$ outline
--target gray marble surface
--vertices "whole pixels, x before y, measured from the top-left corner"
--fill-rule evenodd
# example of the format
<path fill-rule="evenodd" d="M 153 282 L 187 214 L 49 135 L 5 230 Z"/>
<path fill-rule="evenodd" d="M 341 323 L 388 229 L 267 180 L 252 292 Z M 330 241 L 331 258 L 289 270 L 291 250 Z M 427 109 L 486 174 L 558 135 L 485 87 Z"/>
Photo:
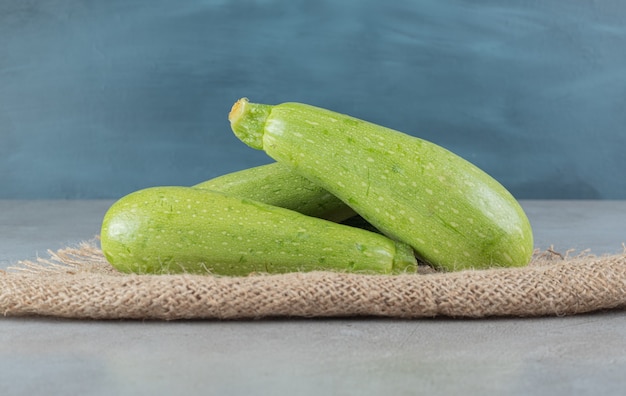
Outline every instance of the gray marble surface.
<path fill-rule="evenodd" d="M 626 311 L 612 311 L 569 317 L 469 320 L 437 319 L 412 321 L 377 319 L 143 322 L 139 321 L 82 321 L 45 318 L 0 318 L 0 395 L 64 394 L 69 395 L 144 395 L 167 394 L 274 395 L 345 394 L 374 395 L 385 393 L 396 395 L 425 393 L 446 394 L 580 395 L 585 394 L 622 395 L 626 386 Z M 46 255 L 46 249 L 56 249 L 91 238 L 98 233 L 101 218 L 112 201 L 0 201 L 0 269 L 18 260 Z M 559 251 L 588 249 L 597 254 L 621 252 L 626 236 L 626 201 L 522 201 L 534 227 L 537 248 L 553 247 Z"/>

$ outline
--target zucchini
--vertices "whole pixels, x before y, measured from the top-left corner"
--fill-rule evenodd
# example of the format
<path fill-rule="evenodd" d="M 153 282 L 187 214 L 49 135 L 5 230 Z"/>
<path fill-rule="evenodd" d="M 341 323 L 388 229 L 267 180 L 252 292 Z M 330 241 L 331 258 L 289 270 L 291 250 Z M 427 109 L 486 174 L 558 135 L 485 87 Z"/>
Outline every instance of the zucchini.
<path fill-rule="evenodd" d="M 147 274 L 182 273 L 209 273 L 218 275 L 241 276 L 253 273 L 280 273 L 300 271 L 327 270 L 363 273 L 390 273 L 416 272 L 417 264 L 413 251 L 408 245 L 394 241 L 382 235 L 317 218 L 306 216 L 294 211 L 213 191 L 189 187 L 164 186 L 147 188 L 126 195 L 113 204 L 104 216 L 101 232 L 101 245 L 103 253 L 112 266 L 123 272 Z"/>
<path fill-rule="evenodd" d="M 455 154 L 431 142 L 349 116 L 301 103 L 287 103 L 272 105 L 251 103 L 244 98 L 235 103 L 229 115 L 232 130 L 239 139 L 255 149 L 262 149 L 275 160 L 290 166 L 297 172 L 331 193 L 353 208 L 357 213 L 387 236 L 411 245 L 420 259 L 440 269 L 448 271 L 475 268 L 523 266 L 529 263 L 533 252 L 533 238 L 531 226 L 521 206 L 505 187 L 479 168 Z"/>
<path fill-rule="evenodd" d="M 337 222 L 341 222 L 356 215 L 353 210 L 336 197 L 304 177 L 292 171 L 290 167 L 280 163 L 275 162 L 270 164 L 255 167 L 223 175 L 195 185 L 192 187 L 218 191 L 231 195 L 254 200 L 288 209 L 294 210 L 306 215 L 325 219 Z"/>

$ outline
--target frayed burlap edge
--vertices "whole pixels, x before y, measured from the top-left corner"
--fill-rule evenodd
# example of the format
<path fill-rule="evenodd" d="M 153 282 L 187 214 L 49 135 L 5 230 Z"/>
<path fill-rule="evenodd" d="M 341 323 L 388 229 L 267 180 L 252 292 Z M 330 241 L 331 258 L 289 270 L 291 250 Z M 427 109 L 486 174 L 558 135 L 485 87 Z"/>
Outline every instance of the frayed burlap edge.
<path fill-rule="evenodd" d="M 19 262 L 16 266 L 0 272 L 0 313 L 6 316 L 47 316 L 80 319 L 130 319 L 153 320 L 202 319 L 253 319 L 277 317 L 351 317 L 368 316 L 413 319 L 439 317 L 473 318 L 514 316 L 519 317 L 570 315 L 610 309 L 626 309 L 626 253 L 596 257 L 587 252 L 560 254 L 550 249 L 536 253 L 530 265 L 524 268 L 473 270 L 450 273 L 433 273 L 426 270 L 419 274 L 390 276 L 319 272 L 239 277 L 223 277 L 192 275 L 131 275 L 118 273 L 105 260 L 95 241 L 88 241 L 75 248 L 70 247 L 49 253 L 49 258 Z"/>

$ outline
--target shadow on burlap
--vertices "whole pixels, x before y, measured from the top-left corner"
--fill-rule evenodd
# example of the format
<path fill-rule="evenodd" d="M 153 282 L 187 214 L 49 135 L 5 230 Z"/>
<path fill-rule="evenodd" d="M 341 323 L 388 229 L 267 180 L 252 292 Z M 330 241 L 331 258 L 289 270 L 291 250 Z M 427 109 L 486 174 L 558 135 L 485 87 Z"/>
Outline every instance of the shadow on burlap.
<path fill-rule="evenodd" d="M 245 277 L 221 277 L 205 275 L 131 275 L 119 273 L 108 264 L 94 240 L 73 248 L 62 249 L 36 261 L 23 261 L 5 271 L 0 271 L 0 313 L 6 316 L 48 316 L 79 319 L 130 319 L 153 320 L 202 319 L 253 319 L 283 317 L 353 317 L 368 316 L 412 319 L 438 317 L 474 318 L 491 317 L 523 317 L 569 315 L 612 309 L 626 309 L 626 252 L 618 255 L 594 256 L 587 252 L 563 255 L 551 250 L 536 252 L 530 264 L 524 268 L 473 270 L 449 273 L 439 273 L 422 268 L 418 274 L 390 275 L 365 275 L 329 272 L 294 273 L 278 275 L 253 275 Z"/>

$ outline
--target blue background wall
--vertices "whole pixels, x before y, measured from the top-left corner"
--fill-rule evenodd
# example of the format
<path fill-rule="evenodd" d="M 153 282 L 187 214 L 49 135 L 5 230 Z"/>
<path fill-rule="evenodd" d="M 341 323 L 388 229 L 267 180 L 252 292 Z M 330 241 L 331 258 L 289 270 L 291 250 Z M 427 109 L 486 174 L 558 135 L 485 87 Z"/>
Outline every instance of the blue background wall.
<path fill-rule="evenodd" d="M 517 198 L 626 198 L 626 133 L 626 3 L 618 0 L 476 1 L 277 0 L 95 1 L 61 0 L 40 1 L 0 0 L 0 198 L 113 198 L 147 186 L 168 184 L 189 185 L 234 170 L 270 162 L 269 158 L 239 142 L 230 131 L 226 116 L 233 102 L 242 96 L 264 103 L 300 101 L 347 113 L 434 141 L 469 159 L 501 181 Z"/>

